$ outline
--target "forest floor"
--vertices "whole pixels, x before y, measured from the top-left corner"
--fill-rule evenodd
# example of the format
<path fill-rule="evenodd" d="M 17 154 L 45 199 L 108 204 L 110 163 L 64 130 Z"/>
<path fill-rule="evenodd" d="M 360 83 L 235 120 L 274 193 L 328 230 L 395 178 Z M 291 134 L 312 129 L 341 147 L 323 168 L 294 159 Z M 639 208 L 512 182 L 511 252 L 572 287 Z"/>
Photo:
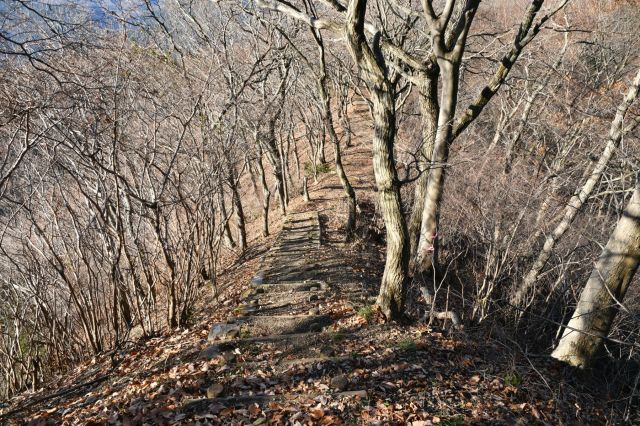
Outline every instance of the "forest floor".
<path fill-rule="evenodd" d="M 243 425 L 278 424 L 410 424 L 415 425 L 510 424 L 604 424 L 617 422 L 601 395 L 593 395 L 571 370 L 545 357 L 528 355 L 507 337 L 479 328 L 454 329 L 445 323 L 388 324 L 372 306 L 385 260 L 380 234 L 373 221 L 375 189 L 368 142 L 356 139 L 354 146 L 345 150 L 345 166 L 358 195 L 363 217 L 354 243 L 344 243 L 342 229 L 346 207 L 336 174 L 324 172 L 310 188 L 311 202 L 305 204 L 299 196 L 292 200 L 287 220 L 274 223 L 274 236 L 252 238 L 249 250 L 221 274 L 217 292 L 206 288 L 192 326 L 151 339 L 129 342 L 120 350 L 94 358 L 48 384 L 42 391 L 17 395 L 0 414 L 0 424 L 223 424 Z M 257 219 L 248 233 L 259 236 Z"/>

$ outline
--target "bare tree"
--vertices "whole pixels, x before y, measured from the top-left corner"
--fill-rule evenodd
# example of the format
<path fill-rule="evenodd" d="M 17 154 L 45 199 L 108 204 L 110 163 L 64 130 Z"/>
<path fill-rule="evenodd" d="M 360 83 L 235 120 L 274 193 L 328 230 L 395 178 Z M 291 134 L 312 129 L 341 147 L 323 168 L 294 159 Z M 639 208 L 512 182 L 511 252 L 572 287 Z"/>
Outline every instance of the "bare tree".
<path fill-rule="evenodd" d="M 546 237 L 544 245 L 531 268 L 520 285 L 514 293 L 512 302 L 518 305 L 523 303 L 536 282 L 540 273 L 549 259 L 558 240 L 564 235 L 579 212 L 592 193 L 624 135 L 639 123 L 635 120 L 625 128 L 624 120 L 628 110 L 637 97 L 640 90 L 640 70 L 636 75 L 623 100 L 618 107 L 616 114 L 611 124 L 608 141 L 598 161 L 593 168 L 585 182 L 578 188 L 565 207 L 562 220 L 555 228 L 551 234 Z"/>

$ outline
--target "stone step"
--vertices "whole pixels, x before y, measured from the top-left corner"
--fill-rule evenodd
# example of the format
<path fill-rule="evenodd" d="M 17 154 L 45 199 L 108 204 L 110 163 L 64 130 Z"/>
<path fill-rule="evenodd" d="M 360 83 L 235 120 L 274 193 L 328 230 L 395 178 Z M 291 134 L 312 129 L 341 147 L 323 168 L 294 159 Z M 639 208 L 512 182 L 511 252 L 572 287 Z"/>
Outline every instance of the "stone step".
<path fill-rule="evenodd" d="M 304 367 L 311 368 L 318 371 L 322 370 L 334 373 L 338 371 L 344 371 L 347 365 L 349 369 L 359 365 L 362 359 L 350 355 L 340 356 L 330 356 L 326 354 L 320 353 L 316 356 L 305 356 L 308 354 L 303 354 L 303 356 L 291 358 L 276 358 L 263 361 L 239 362 L 233 364 L 233 369 L 240 369 L 249 374 L 255 370 L 260 370 L 272 377 L 276 377 L 290 372 L 292 367 Z"/>
<path fill-rule="evenodd" d="M 246 298 L 246 305 L 257 307 L 266 307 L 281 306 L 285 304 L 289 304 L 293 305 L 301 303 L 312 302 L 320 302 L 330 298 L 334 293 L 328 289 L 322 290 L 320 286 L 313 286 L 313 290 L 305 291 L 297 291 L 289 292 L 285 295 L 281 294 L 281 292 L 269 292 L 263 291 L 256 293 L 254 288 L 253 290 Z"/>
<path fill-rule="evenodd" d="M 256 294 L 263 293 L 282 293 L 289 292 L 314 291 L 327 290 L 331 287 L 325 282 L 317 280 L 297 281 L 264 282 L 256 282 L 258 281 L 255 277 L 252 281 L 252 286 L 255 290 Z"/>
<path fill-rule="evenodd" d="M 241 330 L 240 335 L 258 336 L 292 334 L 297 334 L 305 332 L 320 332 L 323 327 L 332 323 L 331 318 L 327 315 L 264 315 L 259 317 L 253 316 L 246 316 L 235 318 L 234 323 L 240 325 Z"/>
<path fill-rule="evenodd" d="M 259 405 L 274 401 L 312 400 L 319 397 L 324 396 L 335 398 L 350 398 L 348 397 L 367 398 L 367 390 L 353 390 L 334 393 L 324 394 L 317 393 L 315 394 L 264 394 L 242 395 L 212 398 L 191 399 L 185 400 L 180 409 L 181 412 L 188 414 L 209 411 L 216 406 L 229 407 L 247 406 L 253 404 Z"/>
<path fill-rule="evenodd" d="M 277 344 L 281 350 L 289 350 L 292 348 L 298 348 L 307 349 L 316 346 L 323 348 L 329 347 L 333 343 L 339 342 L 350 338 L 351 333 L 313 332 L 302 332 L 304 333 L 284 334 L 278 334 L 263 336 L 255 336 L 243 337 L 236 339 L 220 341 L 210 345 L 201 351 L 198 358 L 203 359 L 210 359 L 226 351 L 238 348 L 244 351 L 248 348 L 255 347 L 261 351 L 262 345 Z"/>

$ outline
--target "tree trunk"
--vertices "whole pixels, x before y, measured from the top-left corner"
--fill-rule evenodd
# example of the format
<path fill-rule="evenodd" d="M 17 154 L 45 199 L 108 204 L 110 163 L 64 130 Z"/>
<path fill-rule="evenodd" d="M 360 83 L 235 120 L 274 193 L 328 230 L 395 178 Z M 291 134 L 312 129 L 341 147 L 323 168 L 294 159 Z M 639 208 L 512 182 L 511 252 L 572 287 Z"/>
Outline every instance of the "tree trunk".
<path fill-rule="evenodd" d="M 379 195 L 380 204 L 385 224 L 387 249 L 385 267 L 377 302 L 386 318 L 398 318 L 403 314 L 407 281 L 409 256 L 408 233 L 401 203 L 400 186 L 394 161 L 395 121 L 395 84 L 389 80 L 383 56 L 379 44 L 381 34 L 374 35 L 373 50 L 368 44 L 364 32 L 364 27 L 366 8 L 366 0 L 351 0 L 347 12 L 346 32 L 348 47 L 369 89 L 373 106 L 374 133 L 373 142 L 373 161 L 374 173 Z"/>
<path fill-rule="evenodd" d="M 419 91 L 419 97 L 422 121 L 422 137 L 421 156 L 419 162 L 420 175 L 416 182 L 414 193 L 414 200 L 408 227 L 410 243 L 410 258 L 415 259 L 422 220 L 422 216 L 426 195 L 426 189 L 429 178 L 429 171 L 432 161 L 438 117 L 438 104 L 437 93 L 438 74 L 424 78 L 426 83 Z"/>
<path fill-rule="evenodd" d="M 297 145 L 297 140 L 294 136 L 293 139 L 293 151 L 296 168 L 296 174 L 298 181 L 301 179 L 301 173 L 300 160 Z"/>
<path fill-rule="evenodd" d="M 268 186 L 264 169 L 262 162 L 262 150 L 259 144 L 258 146 L 258 156 L 257 163 L 260 181 L 262 189 L 263 200 L 262 209 L 262 235 L 265 237 L 269 236 L 269 217 L 268 219 L 269 211 L 270 199 L 271 193 Z"/>
<path fill-rule="evenodd" d="M 318 143 L 318 161 L 321 165 L 326 163 L 325 147 L 325 142 L 327 129 L 322 127 L 321 131 L 320 136 Z"/>
<path fill-rule="evenodd" d="M 318 90 L 320 95 L 321 109 L 324 125 L 334 149 L 334 159 L 337 175 L 347 199 L 348 205 L 348 215 L 345 230 L 345 238 L 347 242 L 352 239 L 356 224 L 356 194 L 347 176 L 342 163 L 340 143 L 339 139 L 335 131 L 333 117 L 331 110 L 331 106 L 330 95 L 327 86 L 326 66 L 325 62 L 324 47 L 321 36 L 319 32 L 314 34 L 317 43 L 319 47 L 320 65 L 320 73 L 318 79 Z M 324 158 L 324 143 L 321 144 L 320 152 Z"/>
<path fill-rule="evenodd" d="M 237 239 L 238 247 L 241 253 L 245 251 L 247 244 L 244 210 L 242 204 L 240 194 L 238 190 L 239 181 L 236 177 L 236 172 L 234 169 L 232 164 L 228 161 L 228 181 L 231 191 L 233 207 L 234 207 L 233 212 L 235 218 L 237 229 Z"/>
<path fill-rule="evenodd" d="M 308 190 L 308 186 L 307 182 L 308 180 L 307 176 L 304 176 L 303 179 L 303 197 L 304 201 L 308 203 L 309 202 L 311 201 L 310 196 Z"/>
<path fill-rule="evenodd" d="M 607 165 L 621 141 L 623 134 L 623 122 L 628 109 L 636 98 L 640 88 L 640 70 L 639 70 L 623 101 L 618 107 L 616 115 L 611 125 L 608 142 L 600 158 L 594 168 L 590 176 L 584 184 L 572 197 L 566 206 L 563 219 L 546 239 L 543 247 L 536 260 L 512 298 L 512 304 L 521 306 L 537 281 L 539 275 L 542 271 L 550 257 L 556 244 L 567 231 L 578 213 L 590 196 L 601 177 Z"/>
<path fill-rule="evenodd" d="M 225 244 L 230 248 L 235 248 L 236 244 L 233 239 L 229 224 L 229 217 L 226 210 L 224 192 L 221 184 L 219 187 L 220 191 L 219 196 L 219 201 L 221 218 L 221 222 L 223 226 L 223 232 Z"/>
<path fill-rule="evenodd" d="M 640 180 L 630 200 L 597 262 L 593 271 L 582 292 L 575 310 L 556 348 L 551 356 L 577 367 L 587 367 L 603 346 L 603 340 L 609 333 L 615 316 L 640 263 Z"/>
<path fill-rule="evenodd" d="M 438 117 L 438 126 L 434 144 L 432 167 L 430 171 L 426 191 L 419 239 L 416 256 L 415 272 L 429 276 L 436 270 L 438 245 L 438 224 L 440 204 L 444 187 L 445 171 L 445 165 L 448 160 L 449 145 L 452 133 L 452 122 L 454 117 L 457 100 L 459 76 L 459 65 L 445 60 L 438 60 L 442 77 L 442 95 Z"/>
<path fill-rule="evenodd" d="M 387 318 L 398 318 L 403 312 L 404 306 L 409 256 L 408 233 L 404 216 L 402 210 L 400 194 L 400 186 L 393 156 L 393 147 L 395 136 L 395 120 L 394 97 L 392 89 L 376 90 L 372 95 L 374 122 L 373 155 L 374 172 L 378 190 L 379 198 L 386 229 L 386 262 L 377 303 Z"/>
<path fill-rule="evenodd" d="M 336 134 L 335 133 L 331 119 L 330 118 L 327 124 L 332 141 L 334 149 L 334 159 L 336 168 L 336 172 L 346 197 L 347 197 L 348 209 L 348 215 L 345 230 L 345 237 L 346 241 L 350 241 L 352 239 L 356 226 L 356 212 L 357 208 L 356 195 L 354 190 L 348 179 L 342 163 L 340 144 Z"/>
<path fill-rule="evenodd" d="M 273 118 L 269 121 L 267 133 L 264 140 L 261 141 L 262 145 L 260 149 L 264 148 L 264 153 L 272 169 L 274 177 L 276 181 L 276 186 L 279 204 L 282 216 L 286 216 L 287 207 L 285 189 L 283 179 L 284 175 L 280 152 L 276 138 L 275 130 L 276 118 Z"/>
<path fill-rule="evenodd" d="M 280 167 L 280 174 L 281 174 L 279 182 L 280 184 L 282 201 L 285 210 L 288 209 L 289 193 L 288 183 L 287 178 L 287 166 L 285 150 L 285 145 L 281 137 L 278 146 L 278 151 Z"/>
<path fill-rule="evenodd" d="M 419 238 L 415 261 L 415 272 L 426 277 L 433 274 L 437 269 L 439 213 L 445 178 L 445 165 L 448 160 L 449 147 L 453 136 L 453 127 L 456 110 L 459 87 L 460 68 L 469 30 L 479 4 L 478 0 L 468 0 L 459 2 L 447 3 L 453 10 L 448 18 L 445 12 L 437 19 L 432 9 L 425 12 L 430 29 L 430 37 L 442 81 L 442 87 L 434 145 L 432 163 L 427 184 Z M 427 79 L 432 77 L 426 74 Z"/>

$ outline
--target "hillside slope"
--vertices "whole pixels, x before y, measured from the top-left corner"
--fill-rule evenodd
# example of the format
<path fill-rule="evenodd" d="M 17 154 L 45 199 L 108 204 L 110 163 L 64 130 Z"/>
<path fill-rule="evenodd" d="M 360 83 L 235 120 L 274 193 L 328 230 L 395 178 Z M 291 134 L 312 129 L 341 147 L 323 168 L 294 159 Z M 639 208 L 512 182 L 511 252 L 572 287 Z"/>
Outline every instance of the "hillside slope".
<path fill-rule="evenodd" d="M 332 287 L 319 298 L 311 297 L 314 292 L 283 293 L 267 303 L 279 302 L 277 315 L 328 315 L 331 325 L 323 324 L 322 333 L 278 340 L 256 339 L 257 334 L 240 333 L 230 343 L 211 345 L 208 337 L 213 326 L 246 314 L 251 279 L 265 266 L 264 257 L 277 246 L 277 237 L 258 238 L 258 219 L 250 226 L 250 250 L 221 275 L 218 296 L 206 288 L 191 327 L 144 341 L 129 342 L 127 346 L 81 365 L 35 394 L 23 394 L 15 397 L 0 419 L 11 424 L 341 424 L 550 424 L 567 423 L 598 424 L 618 420 L 605 410 L 604 399 L 589 394 L 580 384 L 566 380 L 566 368 L 543 357 L 529 357 L 503 335 L 499 338 L 482 329 L 452 329 L 448 323 L 386 324 L 371 306 L 383 265 L 383 250 L 375 217 L 374 187 L 366 118 L 361 118 L 356 129 L 355 145 L 345 150 L 344 163 L 363 207 L 356 242 L 345 245 L 341 233 L 344 216 L 341 188 L 334 173 L 322 173 L 317 184 L 310 185 L 311 202 L 305 204 L 300 196 L 291 202 L 289 218 L 300 212 L 318 212 L 322 231 L 321 246 L 306 263 L 308 268 L 292 267 L 287 258 L 269 266 L 273 270 L 285 268 L 299 281 L 321 279 Z M 345 291 L 338 283 L 347 283 L 358 291 Z M 301 263 L 310 253 L 305 252 L 296 256 Z M 274 231 L 282 229 L 283 223 L 278 218 Z"/>

